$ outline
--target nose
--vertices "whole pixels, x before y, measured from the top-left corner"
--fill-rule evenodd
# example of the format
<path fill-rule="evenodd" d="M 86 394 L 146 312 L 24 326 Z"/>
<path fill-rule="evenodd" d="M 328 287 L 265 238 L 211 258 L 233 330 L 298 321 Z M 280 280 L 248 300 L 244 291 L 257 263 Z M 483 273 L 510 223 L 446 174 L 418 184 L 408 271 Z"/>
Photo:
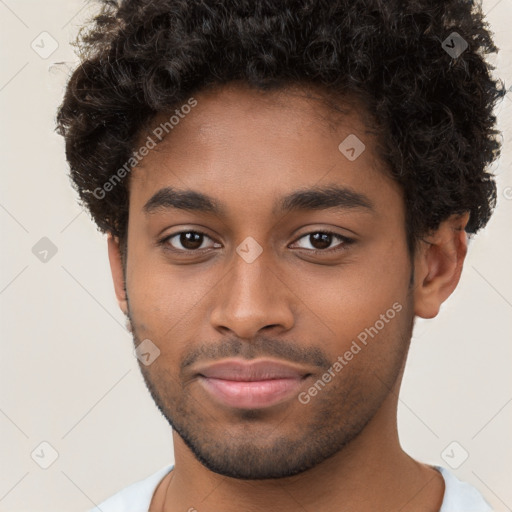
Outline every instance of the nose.
<path fill-rule="evenodd" d="M 278 333 L 291 329 L 294 321 L 293 307 L 294 296 L 287 278 L 278 268 L 272 268 L 271 264 L 262 254 L 250 264 L 236 254 L 234 259 L 233 266 L 217 286 L 213 296 L 214 306 L 211 312 L 210 320 L 213 327 L 225 334 L 227 329 L 240 338 L 251 339 L 258 335 L 259 331 L 274 329 Z"/>

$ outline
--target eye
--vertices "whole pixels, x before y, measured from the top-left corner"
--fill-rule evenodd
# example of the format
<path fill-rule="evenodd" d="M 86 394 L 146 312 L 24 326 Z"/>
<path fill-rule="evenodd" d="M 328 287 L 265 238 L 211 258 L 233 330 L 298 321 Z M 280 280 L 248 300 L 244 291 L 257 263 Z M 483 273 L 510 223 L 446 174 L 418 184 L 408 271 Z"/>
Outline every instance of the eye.
<path fill-rule="evenodd" d="M 207 234 L 197 231 L 190 230 L 186 231 L 181 231 L 167 236 L 158 243 L 166 248 L 166 249 L 180 253 L 190 253 L 214 247 L 219 248 L 221 244 L 216 243 Z M 296 243 L 302 240 L 306 240 L 306 246 L 298 247 L 314 253 L 330 253 L 344 250 L 348 245 L 352 244 L 354 240 L 339 234 L 329 231 L 314 231 L 306 234 L 300 237 Z M 329 248 L 336 238 L 340 242 L 333 248 Z M 208 240 L 214 242 L 212 245 L 204 244 Z"/>
<path fill-rule="evenodd" d="M 303 238 L 310 247 L 298 247 L 316 253 L 330 253 L 345 249 L 348 245 L 352 244 L 355 240 L 330 231 L 317 231 L 308 233 L 299 238 L 298 241 L 303 240 Z M 333 248 L 329 248 L 335 238 L 341 241 Z"/>
<path fill-rule="evenodd" d="M 207 248 L 203 246 L 205 239 L 213 240 L 207 235 L 201 232 L 188 230 L 190 231 L 183 231 L 169 235 L 159 242 L 170 249 L 179 252 L 191 252 Z M 217 247 L 220 247 L 220 244 L 213 244 Z"/>

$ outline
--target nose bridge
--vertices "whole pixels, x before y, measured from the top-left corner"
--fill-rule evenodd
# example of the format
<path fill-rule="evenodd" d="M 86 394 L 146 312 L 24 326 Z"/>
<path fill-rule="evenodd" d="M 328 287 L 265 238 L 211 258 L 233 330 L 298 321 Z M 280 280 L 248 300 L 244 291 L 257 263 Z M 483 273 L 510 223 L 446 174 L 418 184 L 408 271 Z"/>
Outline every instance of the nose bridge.
<path fill-rule="evenodd" d="M 247 249 L 242 243 L 236 251 L 239 251 L 232 261 L 232 271 L 229 273 L 227 281 L 228 283 L 227 298 L 231 308 L 238 308 L 240 313 L 247 309 L 245 314 L 250 313 L 254 315 L 259 311 L 263 312 L 271 307 L 272 292 L 270 288 L 275 277 L 269 267 L 270 264 L 268 255 L 262 253 L 256 257 L 246 258 L 254 249 L 250 247 L 247 253 L 240 255 L 240 252 Z"/>
<path fill-rule="evenodd" d="M 275 279 L 272 272 L 269 268 L 269 259 L 267 255 L 261 254 L 255 257 L 251 254 L 253 248 L 241 245 L 237 250 L 240 251 L 234 259 L 233 264 L 233 270 L 230 277 L 230 285 L 233 292 L 239 295 L 239 298 L 246 298 L 250 300 L 259 300 L 262 295 L 268 295 L 269 280 Z M 246 255 L 250 255 L 250 259 L 246 259 L 239 253 L 245 250 L 247 251 Z"/>
<path fill-rule="evenodd" d="M 213 326 L 217 328 L 221 327 L 228 328 L 240 337 L 252 337 L 263 327 L 278 325 L 285 328 L 289 328 L 293 321 L 293 317 L 289 302 L 283 289 L 287 289 L 276 276 L 277 271 L 272 268 L 272 258 L 270 254 L 257 248 L 251 240 L 246 240 L 239 245 L 231 263 L 232 267 L 220 284 L 213 309 L 211 319 Z"/>

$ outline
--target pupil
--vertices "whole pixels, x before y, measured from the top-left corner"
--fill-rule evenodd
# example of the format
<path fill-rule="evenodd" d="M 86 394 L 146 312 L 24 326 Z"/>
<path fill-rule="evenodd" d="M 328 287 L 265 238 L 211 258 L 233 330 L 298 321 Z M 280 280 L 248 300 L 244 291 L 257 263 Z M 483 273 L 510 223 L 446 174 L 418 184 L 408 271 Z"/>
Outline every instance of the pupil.
<path fill-rule="evenodd" d="M 182 246 L 188 249 L 196 249 L 200 247 L 202 243 L 202 235 L 198 233 L 191 232 L 187 232 L 180 235 L 180 242 Z"/>
<path fill-rule="evenodd" d="M 333 236 L 327 233 L 316 233 L 312 235 L 309 236 L 313 239 L 312 244 L 316 249 L 324 249 L 329 247 L 331 243 L 331 237 Z"/>

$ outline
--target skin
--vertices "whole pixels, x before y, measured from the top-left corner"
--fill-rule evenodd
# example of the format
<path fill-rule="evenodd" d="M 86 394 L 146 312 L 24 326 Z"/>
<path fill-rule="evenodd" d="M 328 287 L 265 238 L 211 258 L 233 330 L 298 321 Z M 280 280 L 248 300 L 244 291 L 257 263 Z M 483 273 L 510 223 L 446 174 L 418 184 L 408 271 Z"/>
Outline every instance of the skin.
<path fill-rule="evenodd" d="M 400 447 L 396 419 L 398 395 L 415 317 L 432 318 L 457 285 L 467 249 L 465 227 L 469 215 L 452 216 L 419 243 L 412 261 L 406 245 L 404 195 L 377 157 L 375 137 L 367 130 L 359 108 L 347 100 L 343 107 L 355 106 L 333 124 L 329 109 L 304 89 L 262 93 L 235 83 L 195 95 L 198 104 L 134 170 L 130 178 L 128 241 L 125 274 L 118 239 L 108 236 L 109 256 L 118 303 L 130 320 L 135 345 L 148 338 L 160 349 L 160 355 L 150 366 L 139 365 L 154 401 L 172 426 L 176 468 L 160 482 L 149 510 L 171 512 L 195 509 L 200 512 L 324 510 L 328 511 L 439 511 L 444 493 L 443 479 L 436 470 L 411 458 Z M 198 365 L 229 357 L 264 357 L 293 362 L 310 373 L 300 390 L 307 391 L 367 327 L 373 326 L 397 302 L 402 308 L 307 405 L 295 398 L 265 409 L 246 411 L 219 405 L 199 384 L 194 369 Z M 275 214 L 272 207 L 279 198 L 298 189 L 335 184 L 366 196 L 374 208 L 307 209 Z M 223 216 L 168 207 L 145 213 L 144 204 L 164 187 L 195 190 L 209 195 L 226 208 Z M 355 161 L 348 161 L 337 148 L 349 134 L 355 134 L 367 147 Z M 235 250 L 249 235 L 262 247 L 262 253 L 249 264 Z M 178 236 L 159 245 L 159 240 L 184 230 L 207 233 L 195 246 Z M 328 229 L 355 241 L 346 245 L 333 235 L 323 246 L 308 236 Z M 170 116 L 161 114 L 154 125 Z"/>

